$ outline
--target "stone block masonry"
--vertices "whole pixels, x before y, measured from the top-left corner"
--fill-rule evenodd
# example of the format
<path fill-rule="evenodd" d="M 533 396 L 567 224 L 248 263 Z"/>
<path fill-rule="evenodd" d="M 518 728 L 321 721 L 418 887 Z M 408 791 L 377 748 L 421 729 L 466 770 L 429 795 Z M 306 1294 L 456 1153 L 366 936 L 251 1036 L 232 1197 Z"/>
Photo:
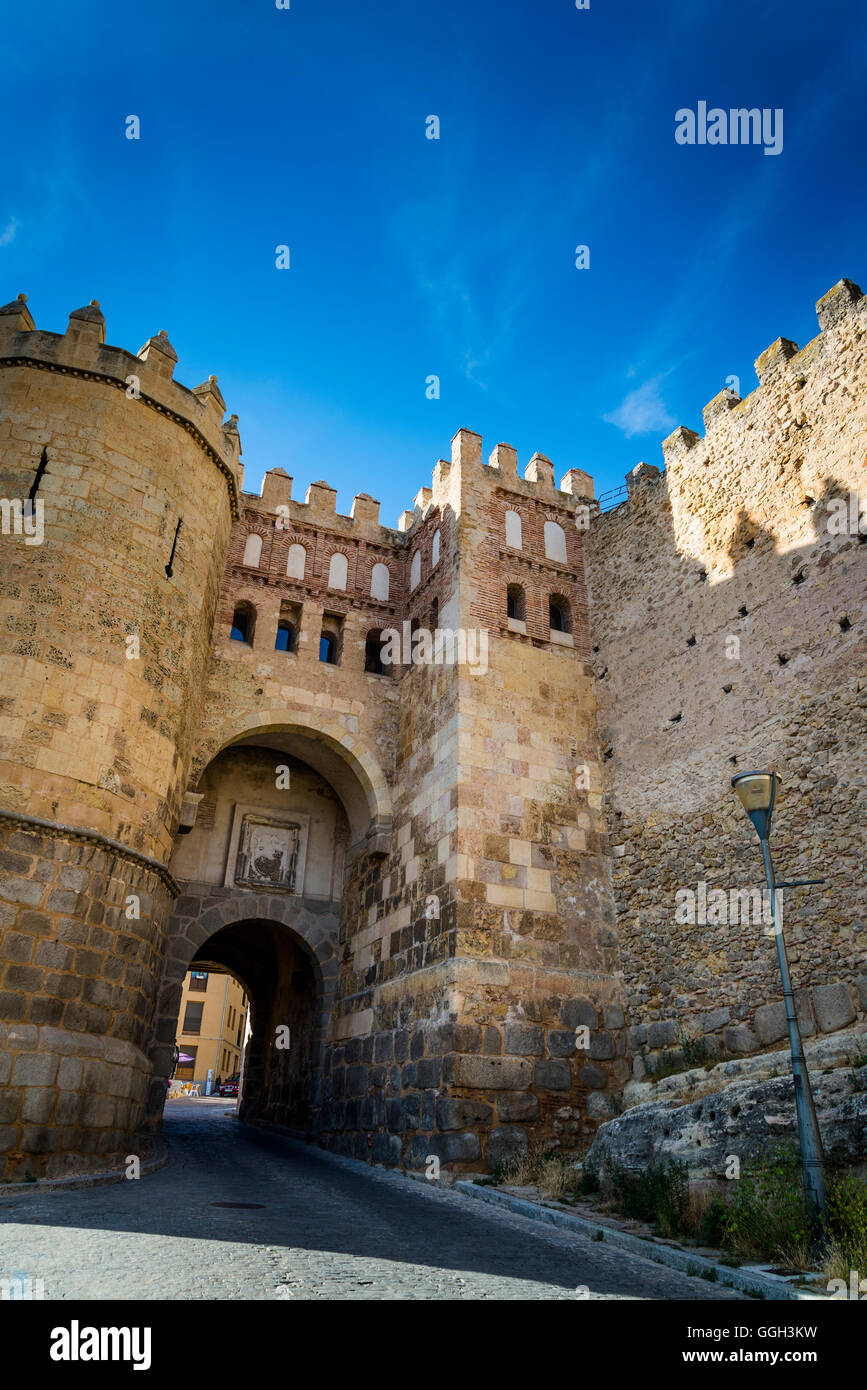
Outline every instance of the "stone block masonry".
<path fill-rule="evenodd" d="M 783 890 L 783 914 L 794 983 L 811 994 L 825 1025 L 844 1026 L 859 1003 L 855 985 L 867 966 L 863 856 L 865 808 L 865 570 L 867 530 L 867 302 L 855 285 L 843 280 L 816 305 L 822 333 L 804 348 L 780 338 L 756 361 L 760 386 L 743 400 L 724 390 L 704 409 L 705 436 L 680 428 L 664 443 L 665 474 L 646 466 L 629 477 L 629 501 L 598 518 L 588 537 L 586 564 L 620 946 L 634 1049 L 656 1055 L 693 1037 L 709 1056 L 752 1051 L 779 1035 L 767 1011 L 781 1008 L 774 939 L 750 917 L 730 913 L 694 925 L 675 920 L 677 890 L 764 886 L 758 842 L 728 784 L 734 772 L 771 765 L 783 778 L 771 839 L 780 879 L 825 877 L 819 888 Z"/>
<path fill-rule="evenodd" d="M 103 317 L 96 302 L 72 313 L 65 335 L 37 331 L 22 296 L 0 312 L 2 494 L 25 500 L 35 488 L 46 512 L 44 544 L 25 547 L 13 533 L 1 537 L 4 624 L 0 630 L 0 806 L 14 817 L 1 823 L 8 838 L 0 874 L 2 993 L 7 1055 L 27 1071 L 19 1052 L 30 1049 L 54 1058 L 55 1108 L 40 1096 L 38 1125 L 25 1092 L 2 1144 L 8 1174 L 41 1176 L 112 1163 L 115 1156 L 133 1151 L 152 1074 L 147 1058 L 174 884 L 167 871 L 210 657 L 211 629 L 232 519 L 238 514 L 239 442 L 233 420 L 223 426 L 224 405 L 214 377 L 192 392 L 172 380 L 176 355 L 165 334 L 157 334 L 135 355 L 106 345 Z M 59 1086 L 61 1046 L 43 1035 L 57 1026 L 71 1055 L 89 1058 L 80 1087 Z M 106 1049 L 128 1049 L 129 1093 L 122 1097 L 110 1090 Z M 22 1044 L 19 1028 L 40 1030 L 38 1043 Z M 126 916 L 130 895 L 138 897 L 135 919 Z"/>
<path fill-rule="evenodd" d="M 0 990 L 0 1147 L 6 1180 L 65 1176 L 82 1170 L 119 1167 L 129 1152 L 143 1153 L 136 1138 L 145 1120 L 151 1075 L 148 1054 L 155 997 L 160 977 L 171 898 L 169 876 L 122 847 L 67 834 L 18 817 L 0 816 L 0 958 L 4 965 Z M 140 916 L 127 917 L 129 897 L 134 896 Z"/>
<path fill-rule="evenodd" d="M 600 516 L 589 475 L 535 455 L 520 473 L 515 450 L 462 429 L 394 529 L 365 492 L 344 516 L 327 481 L 311 482 L 300 502 L 287 471 L 271 468 L 259 496 L 242 490 L 239 433 L 213 378 L 191 391 L 174 381 L 175 350 L 160 332 L 136 355 L 108 346 L 98 305 L 73 312 L 65 335 L 38 331 L 22 297 L 0 311 L 0 442 L 5 498 L 45 502 L 44 543 L 3 533 L 0 728 L 0 1152 L 4 1177 L 90 1172 L 143 1149 L 160 1119 L 184 973 L 230 971 L 242 981 L 253 1010 L 242 1119 L 299 1132 L 340 1153 L 420 1170 L 433 1158 L 450 1167 L 487 1170 L 538 1143 L 581 1152 L 631 1076 L 678 1047 L 749 1053 L 780 1038 L 773 941 L 748 920 L 676 921 L 677 891 L 761 885 L 755 839 L 727 785 L 733 771 L 770 762 L 784 778 L 774 832 L 784 876 L 829 878 L 811 897 L 785 896 L 784 913 L 805 1031 L 830 1032 L 864 1016 L 867 972 L 858 853 L 863 816 L 864 537 L 858 525 L 866 441 L 863 297 L 845 280 L 819 302 L 821 334 L 803 350 L 781 338 L 758 360 L 759 388 L 743 401 L 724 391 L 705 409 L 706 436 L 679 428 L 664 445 L 666 472 L 641 464 L 628 477 L 628 502 Z M 384 630 L 484 635 L 484 659 L 382 664 Z"/>

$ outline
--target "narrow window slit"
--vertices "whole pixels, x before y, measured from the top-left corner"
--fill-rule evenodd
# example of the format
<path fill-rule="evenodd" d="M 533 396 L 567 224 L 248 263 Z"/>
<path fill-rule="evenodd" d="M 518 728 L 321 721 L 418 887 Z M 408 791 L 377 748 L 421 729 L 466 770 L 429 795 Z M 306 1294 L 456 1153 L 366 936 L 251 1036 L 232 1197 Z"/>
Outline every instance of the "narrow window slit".
<path fill-rule="evenodd" d="M 180 517 L 177 522 L 176 529 L 174 535 L 169 561 L 165 567 L 165 573 L 167 578 L 171 578 L 173 574 L 173 563 L 176 551 L 179 532 L 182 524 L 182 520 Z"/>
<path fill-rule="evenodd" d="M 43 449 L 40 461 L 27 499 L 32 503 L 36 497 L 42 478 L 46 472 L 48 463 L 47 445 Z"/>

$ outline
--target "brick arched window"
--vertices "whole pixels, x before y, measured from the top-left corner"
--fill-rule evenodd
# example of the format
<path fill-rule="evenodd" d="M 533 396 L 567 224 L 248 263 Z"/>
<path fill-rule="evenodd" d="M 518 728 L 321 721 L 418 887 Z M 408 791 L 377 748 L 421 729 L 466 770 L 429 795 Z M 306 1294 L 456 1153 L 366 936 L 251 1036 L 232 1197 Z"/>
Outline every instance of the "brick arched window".
<path fill-rule="evenodd" d="M 522 530 L 522 524 L 520 514 L 510 509 L 505 512 L 505 533 L 506 545 L 511 548 L 523 549 Z"/>
<path fill-rule="evenodd" d="M 390 589 L 390 572 L 387 566 L 381 562 L 374 565 L 371 574 L 371 582 L 370 591 L 371 597 L 381 601 L 388 601 Z"/>
<path fill-rule="evenodd" d="M 572 620 L 570 604 L 564 596 L 559 594 L 554 594 L 549 597 L 549 626 L 551 630 L 564 633 L 572 633 Z"/>
<path fill-rule="evenodd" d="M 303 579 L 305 574 L 307 553 L 305 547 L 295 542 L 289 548 L 287 559 L 287 567 L 286 571 L 287 577 L 299 579 Z"/>
<path fill-rule="evenodd" d="M 523 622 L 526 616 L 526 608 L 525 593 L 523 587 L 518 584 L 510 584 L 507 589 L 507 618 Z"/>
<path fill-rule="evenodd" d="M 247 536 L 243 558 L 243 563 L 245 566 L 258 567 L 260 563 L 263 545 L 263 541 L 262 536 L 257 533 L 251 533 Z"/>
<path fill-rule="evenodd" d="M 564 529 L 557 523 L 552 521 L 546 521 L 544 527 L 544 541 L 546 557 L 565 564 L 567 561 L 566 540 Z"/>
<path fill-rule="evenodd" d="M 383 659 L 382 651 L 383 647 L 383 633 L 377 629 L 371 629 L 367 635 L 365 645 L 365 671 L 370 674 L 383 675 L 390 675 L 390 669 L 388 665 Z"/>
<path fill-rule="evenodd" d="M 255 628 L 256 613 L 252 605 L 245 601 L 241 601 L 234 609 L 230 634 L 230 639 L 252 645 Z"/>
<path fill-rule="evenodd" d="M 328 588 L 345 590 L 347 586 L 348 562 L 345 553 L 337 551 L 331 557 L 329 568 Z"/>

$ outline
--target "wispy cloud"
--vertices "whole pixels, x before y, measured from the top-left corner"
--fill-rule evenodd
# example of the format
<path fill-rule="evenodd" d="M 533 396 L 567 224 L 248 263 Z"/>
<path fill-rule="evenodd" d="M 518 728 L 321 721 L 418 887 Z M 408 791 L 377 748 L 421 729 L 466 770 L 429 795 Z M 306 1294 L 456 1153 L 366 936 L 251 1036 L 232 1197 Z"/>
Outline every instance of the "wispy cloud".
<path fill-rule="evenodd" d="M 17 219 L 13 216 L 9 220 L 5 228 L 0 235 L 0 247 L 4 247 L 10 245 L 14 240 L 19 224 Z"/>
<path fill-rule="evenodd" d="M 654 433 L 673 428 L 677 422 L 669 412 L 662 398 L 659 387 L 662 377 L 658 376 L 650 379 L 626 395 L 617 409 L 603 416 L 604 420 L 622 431 L 627 438 L 642 434 Z"/>
<path fill-rule="evenodd" d="M 424 301 L 438 330 L 455 352 L 465 378 L 484 391 L 489 389 L 487 374 L 494 362 L 513 345 L 517 320 L 532 296 L 530 291 L 534 281 L 532 252 L 515 251 L 528 243 L 527 228 L 519 213 L 498 219 L 483 244 L 468 238 L 462 222 L 463 205 L 442 183 L 434 195 L 397 205 L 389 217 L 389 237 L 410 271 L 416 293 Z"/>

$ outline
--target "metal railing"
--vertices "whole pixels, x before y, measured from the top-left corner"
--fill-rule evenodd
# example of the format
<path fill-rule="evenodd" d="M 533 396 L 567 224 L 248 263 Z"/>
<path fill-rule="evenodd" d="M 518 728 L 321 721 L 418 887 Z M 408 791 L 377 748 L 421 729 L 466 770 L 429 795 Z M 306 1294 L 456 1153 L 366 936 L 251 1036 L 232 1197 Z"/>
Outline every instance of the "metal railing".
<path fill-rule="evenodd" d="M 616 488 L 605 491 L 597 499 L 600 511 L 605 511 L 610 510 L 619 505 L 628 498 L 628 489 L 626 485 L 622 485 Z"/>

